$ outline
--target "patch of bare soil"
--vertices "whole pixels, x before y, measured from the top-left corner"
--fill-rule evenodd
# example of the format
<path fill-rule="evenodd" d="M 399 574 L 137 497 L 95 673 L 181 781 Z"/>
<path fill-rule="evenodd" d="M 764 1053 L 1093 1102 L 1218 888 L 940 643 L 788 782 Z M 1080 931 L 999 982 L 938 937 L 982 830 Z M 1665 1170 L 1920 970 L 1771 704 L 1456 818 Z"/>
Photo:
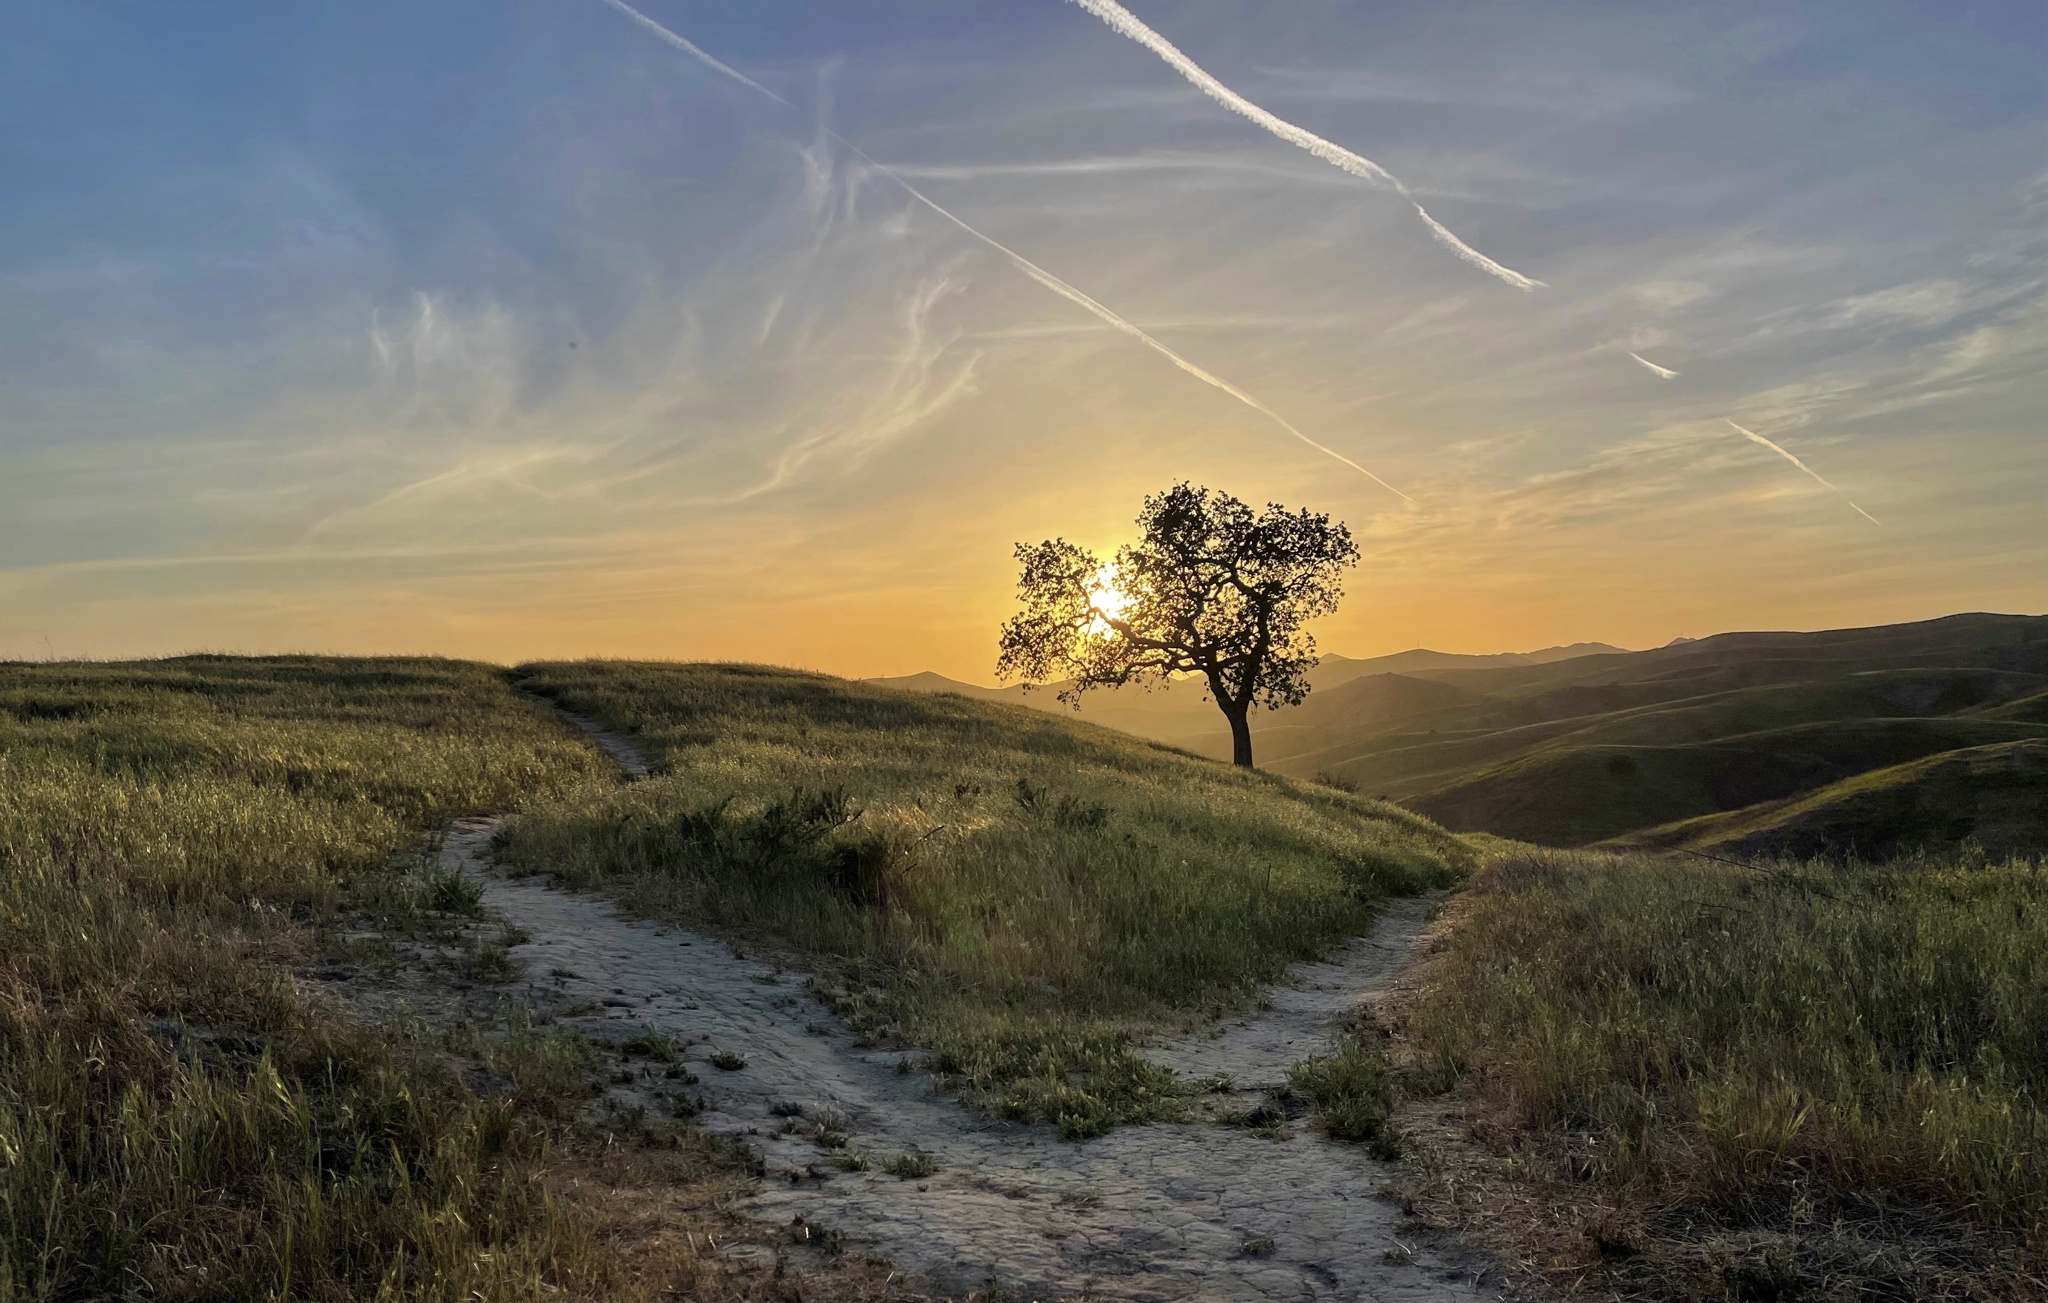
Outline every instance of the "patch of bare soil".
<path fill-rule="evenodd" d="M 932 1297 L 888 1263 L 848 1250 L 842 1238 L 797 1218 L 777 1224 L 740 1208 L 760 1185 L 761 1159 L 749 1145 L 692 1127 L 694 1078 L 659 1040 L 580 1032 L 604 1007 L 512 962 L 507 951 L 530 940 L 499 917 L 428 910 L 396 920 L 360 917 L 331 937 L 326 955 L 301 974 L 302 985 L 399 1035 L 413 1053 L 439 1060 L 481 1093 L 515 1096 L 526 1110 L 562 1124 L 551 1184 L 569 1215 L 562 1246 L 549 1274 L 553 1298 L 634 1303 L 687 1299 L 715 1303 L 924 1303 Z"/>
<path fill-rule="evenodd" d="M 527 973 L 518 997 L 551 1007 L 558 1025 L 616 1045 L 660 1045 L 674 1062 L 652 1063 L 610 1087 L 616 1108 L 691 1112 L 703 1132 L 741 1141 L 760 1157 L 759 1184 L 728 1207 L 767 1225 L 802 1227 L 837 1250 L 891 1261 L 914 1287 L 952 1296 L 995 1287 L 1028 1298 L 1455 1301 L 1493 1298 L 1481 1265 L 1417 1243 L 1398 1208 L 1377 1196 L 1391 1170 L 1354 1149 L 1304 1134 L 1283 1140 L 1207 1124 L 1126 1127 L 1087 1143 L 1060 1141 L 1048 1127 L 979 1118 L 934 1091 L 909 1054 L 864 1048 L 800 978 L 709 937 L 622 916 L 608 901 L 559 891 L 538 878 L 505 880 L 490 867 L 490 821 L 461 822 L 444 843 L 444 864 L 483 884 L 485 905 L 523 938 L 508 954 Z M 1307 973 L 1308 986 L 1276 990 L 1272 1009 L 1225 1027 L 1220 1035 L 1159 1051 L 1159 1061 L 1257 1084 L 1276 1078 L 1293 1058 L 1330 1049 L 1338 1017 L 1405 957 L 1421 911 L 1391 911 L 1370 941 Z"/>

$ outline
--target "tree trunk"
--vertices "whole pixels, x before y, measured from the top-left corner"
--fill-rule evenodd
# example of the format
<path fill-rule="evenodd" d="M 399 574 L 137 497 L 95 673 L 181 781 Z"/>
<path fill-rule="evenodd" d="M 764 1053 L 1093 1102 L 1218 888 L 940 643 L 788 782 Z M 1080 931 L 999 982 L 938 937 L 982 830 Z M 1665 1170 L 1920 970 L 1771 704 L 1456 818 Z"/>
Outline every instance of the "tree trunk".
<path fill-rule="evenodd" d="M 1248 721 L 1248 710 L 1232 711 L 1226 708 L 1224 712 L 1231 726 L 1233 745 L 1233 762 L 1237 767 L 1253 768 L 1253 753 Z"/>

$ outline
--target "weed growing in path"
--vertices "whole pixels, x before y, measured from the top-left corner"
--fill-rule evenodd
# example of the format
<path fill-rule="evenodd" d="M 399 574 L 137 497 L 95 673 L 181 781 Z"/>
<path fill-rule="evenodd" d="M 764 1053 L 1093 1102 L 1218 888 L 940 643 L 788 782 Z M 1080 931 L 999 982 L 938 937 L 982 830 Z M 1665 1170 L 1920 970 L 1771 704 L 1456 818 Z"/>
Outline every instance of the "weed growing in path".
<path fill-rule="evenodd" d="M 882 1169 L 902 1180 L 915 1180 L 930 1177 L 937 1170 L 935 1161 L 926 1153 L 901 1154 L 884 1164 Z"/>
<path fill-rule="evenodd" d="M 1332 1139 L 1366 1146 L 1374 1156 L 1389 1161 L 1399 1157 L 1399 1142 L 1389 1123 L 1393 1106 L 1392 1081 L 1385 1055 L 1355 1035 L 1345 1035 L 1331 1055 L 1304 1060 L 1293 1065 L 1288 1074 L 1289 1087 L 1312 1104 L 1314 1125 Z"/>

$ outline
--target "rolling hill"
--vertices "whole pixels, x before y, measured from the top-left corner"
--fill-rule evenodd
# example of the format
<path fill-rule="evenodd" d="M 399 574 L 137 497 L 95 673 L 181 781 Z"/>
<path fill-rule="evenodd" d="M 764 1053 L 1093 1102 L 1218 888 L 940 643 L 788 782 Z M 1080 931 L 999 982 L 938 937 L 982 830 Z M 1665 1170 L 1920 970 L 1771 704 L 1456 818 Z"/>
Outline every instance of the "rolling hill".
<path fill-rule="evenodd" d="M 1637 832 L 1614 844 L 1633 847 L 1710 846 L 1745 854 L 1806 856 L 1848 850 L 1875 858 L 1923 846 L 1975 839 L 1991 856 L 2035 852 L 2048 845 L 2048 739 L 2038 737 L 1951 750 L 1861 774 L 1793 798 L 1768 802 Z"/>
<path fill-rule="evenodd" d="M 2036 746 L 2048 741 L 2048 617 L 1972 613 L 1907 624 L 1815 632 L 1735 632 L 1633 653 L 1593 643 L 1509 656 L 1459 656 L 1421 650 L 1372 659 L 1324 658 L 1304 704 L 1265 715 L 1253 727 L 1260 766 L 1400 801 L 1455 830 L 1488 832 L 1552 845 L 1580 845 L 1654 834 L 1660 844 L 1792 847 L 1903 845 L 1904 834 L 1859 826 L 1884 801 L 1867 793 L 1882 789 L 1908 804 L 1975 784 L 2026 783 Z M 1212 757 L 1228 756 L 1227 731 L 1196 683 L 1178 683 L 1159 690 L 1090 695 L 1082 717 Z M 1996 837 L 2009 847 L 2024 843 L 2029 825 L 1989 799 L 1976 815 L 1914 824 L 1935 840 Z M 1061 709 L 1052 691 L 978 688 L 926 675 L 880 683 L 919 690 L 946 690 Z"/>
<path fill-rule="evenodd" d="M 1526 653 L 1471 655 L 1416 649 L 1371 659 L 1326 655 L 1309 675 L 1313 691 L 1303 706 L 1277 712 L 1255 723 L 1255 732 L 1369 726 L 1452 704 L 1473 695 L 1467 690 L 1415 678 L 1416 672 L 1534 667 L 1591 656 L 1630 654 L 1605 643 L 1583 642 Z M 1077 713 L 1058 700 L 1061 683 L 1030 689 L 1021 686 L 989 687 L 963 682 L 928 671 L 905 676 L 870 678 L 863 683 L 906 691 L 950 693 L 975 699 L 1021 704 L 1059 713 L 1074 713 L 1089 721 L 1216 758 L 1230 758 L 1229 729 L 1198 681 L 1089 692 Z M 1374 687 L 1354 686 L 1342 697 L 1338 691 L 1370 679 L 1397 680 Z"/>

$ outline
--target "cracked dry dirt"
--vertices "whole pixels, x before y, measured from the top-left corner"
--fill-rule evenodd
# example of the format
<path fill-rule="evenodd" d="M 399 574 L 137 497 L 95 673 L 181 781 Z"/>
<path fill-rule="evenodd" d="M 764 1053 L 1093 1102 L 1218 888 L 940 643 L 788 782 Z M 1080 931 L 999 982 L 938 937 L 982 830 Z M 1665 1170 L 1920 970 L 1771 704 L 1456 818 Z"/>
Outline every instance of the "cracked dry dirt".
<path fill-rule="evenodd" d="M 1377 1195 L 1390 1169 L 1350 1148 L 1304 1133 L 1282 1141 L 1211 1123 L 1128 1126 L 1088 1142 L 1061 1141 L 1049 1127 L 979 1117 L 934 1092 L 924 1073 L 899 1071 L 904 1052 L 862 1049 L 838 1018 L 805 990 L 805 978 L 739 955 L 716 939 L 621 915 L 607 900 L 559 891 L 540 878 L 504 879 L 490 865 L 491 820 L 463 820 L 444 840 L 444 862 L 483 884 L 485 906 L 531 938 L 511 950 L 532 996 L 564 1012 L 556 1025 L 616 1043 L 650 1030 L 682 1043 L 704 1107 L 697 1125 L 743 1139 L 761 1154 L 767 1175 L 742 1210 L 777 1224 L 798 1218 L 842 1236 L 845 1248 L 887 1259 L 926 1288 L 949 1295 L 998 1286 L 1026 1299 L 1463 1301 L 1496 1298 L 1498 1288 L 1473 1263 L 1418 1243 L 1401 1229 L 1399 1209 Z M 1341 1014 L 1382 987 L 1409 955 L 1424 920 L 1421 901 L 1391 901 L 1375 930 L 1319 964 L 1303 965 L 1271 993 L 1271 1007 L 1221 1024 L 1202 1037 L 1150 1051 L 1156 1060 L 1190 1076 L 1229 1075 L 1240 1094 L 1278 1083 L 1290 1062 L 1328 1049 Z M 869 1170 L 842 1170 L 810 1135 L 784 1130 L 792 1103 L 846 1134 L 840 1153 L 870 1158 Z M 579 720 L 632 773 L 647 772 L 631 745 Z M 898 1177 L 882 1165 L 902 1154 L 928 1156 L 930 1174 Z M 721 1070 L 717 1055 L 740 1055 L 746 1066 Z"/>

